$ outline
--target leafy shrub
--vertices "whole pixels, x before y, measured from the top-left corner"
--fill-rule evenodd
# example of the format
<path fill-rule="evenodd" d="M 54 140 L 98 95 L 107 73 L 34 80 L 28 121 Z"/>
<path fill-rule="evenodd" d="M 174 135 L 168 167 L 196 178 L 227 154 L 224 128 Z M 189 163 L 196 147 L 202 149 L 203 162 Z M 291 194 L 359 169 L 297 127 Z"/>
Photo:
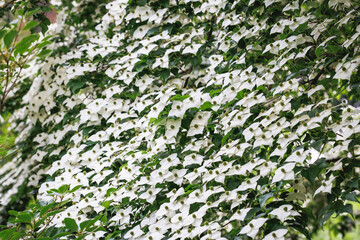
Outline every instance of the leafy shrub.
<path fill-rule="evenodd" d="M 49 32 L 54 35 L 53 54 L 45 60 L 35 62 L 22 74 L 22 79 L 32 79 L 32 84 L 22 101 L 25 106 L 14 111 L 12 129 L 18 133 L 19 153 L 12 161 L 2 166 L 0 174 L 0 194 L 2 210 L 14 216 L 4 220 L 15 226 L 20 216 L 30 214 L 30 222 L 20 222 L 20 227 L 3 230 L 25 236 L 66 239 L 261 239 L 308 238 L 332 216 L 348 214 L 352 218 L 358 217 L 350 202 L 357 201 L 359 186 L 359 63 L 360 7 L 358 1 L 281 1 L 273 0 L 203 1 L 171 0 L 149 1 L 54 1 L 58 9 L 57 23 L 49 26 Z M 62 194 L 75 188 L 62 206 L 48 191 Z M 50 209 L 61 206 L 54 219 L 40 213 L 42 209 L 50 204 Z M 26 210 L 13 212 L 14 204 L 25 205 L 33 194 L 38 202 L 29 204 Z M 30 226 L 33 219 L 44 223 Z"/>

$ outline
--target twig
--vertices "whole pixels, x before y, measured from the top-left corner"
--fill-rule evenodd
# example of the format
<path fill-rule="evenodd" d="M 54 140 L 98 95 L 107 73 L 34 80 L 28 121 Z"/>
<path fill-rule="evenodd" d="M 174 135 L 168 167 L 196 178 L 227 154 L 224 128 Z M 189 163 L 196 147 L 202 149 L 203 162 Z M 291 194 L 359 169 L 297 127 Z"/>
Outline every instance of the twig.
<path fill-rule="evenodd" d="M 42 234 L 46 228 L 47 228 L 50 223 L 55 217 L 56 214 L 54 214 L 52 218 L 50 218 L 52 219 L 48 221 L 45 226 L 41 231 L 38 236 L 34 237 L 36 238 L 39 238 Z M 59 205 L 58 206 L 56 210 L 59 210 L 63 199 L 64 197 L 63 195 L 60 199 Z"/>

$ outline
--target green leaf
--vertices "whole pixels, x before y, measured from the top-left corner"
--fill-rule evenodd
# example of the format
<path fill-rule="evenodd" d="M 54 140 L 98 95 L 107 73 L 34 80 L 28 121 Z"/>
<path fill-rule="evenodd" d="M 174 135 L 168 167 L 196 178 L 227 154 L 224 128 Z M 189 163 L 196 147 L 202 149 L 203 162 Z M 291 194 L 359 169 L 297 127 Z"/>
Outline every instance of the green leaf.
<path fill-rule="evenodd" d="M 321 150 L 321 148 L 323 144 L 323 140 L 321 139 L 319 140 L 318 140 L 310 144 L 310 146 L 317 150 L 319 153 Z"/>
<path fill-rule="evenodd" d="M 32 43 L 38 40 L 40 36 L 40 35 L 36 33 L 25 37 L 19 42 L 16 44 L 14 54 L 15 56 L 19 54 L 23 54 L 25 52 L 30 50 L 30 45 L 31 47 Z"/>
<path fill-rule="evenodd" d="M 69 193 L 73 193 L 74 192 L 80 188 L 82 187 L 82 185 L 78 185 L 76 186 L 69 191 Z"/>
<path fill-rule="evenodd" d="M 324 51 L 324 47 L 322 46 L 320 47 L 318 47 L 315 51 L 316 56 L 319 57 L 321 56 Z"/>
<path fill-rule="evenodd" d="M 74 93 L 79 89 L 83 87 L 86 83 L 86 80 L 82 78 L 78 79 L 75 79 L 70 81 L 67 85 L 69 88 L 70 86 L 71 91 Z"/>
<path fill-rule="evenodd" d="M 58 190 L 60 191 L 58 192 L 63 194 L 67 192 L 69 188 L 69 185 L 65 184 L 66 185 L 62 185 Z"/>
<path fill-rule="evenodd" d="M 13 210 L 10 210 L 8 211 L 9 215 L 16 216 L 18 215 L 18 212 Z"/>
<path fill-rule="evenodd" d="M 25 212 L 22 212 L 18 214 L 16 220 L 15 218 L 14 222 L 23 223 L 30 223 L 32 219 L 31 215 L 29 213 Z"/>
<path fill-rule="evenodd" d="M 34 15 L 40 11 L 40 8 L 37 8 L 33 10 L 26 13 L 25 16 L 26 18 L 30 16 Z"/>
<path fill-rule="evenodd" d="M 65 218 L 64 221 L 65 222 L 65 226 L 66 228 L 72 230 L 70 231 L 77 232 L 78 230 L 78 226 L 75 220 L 71 218 Z"/>
<path fill-rule="evenodd" d="M 52 41 L 44 41 L 43 39 L 43 41 L 37 44 L 36 49 L 40 49 L 52 43 Z"/>
<path fill-rule="evenodd" d="M 310 167 L 309 168 L 305 168 L 301 171 L 301 175 L 304 177 L 313 185 L 315 184 L 315 179 L 321 171 L 322 169 L 314 165 L 310 165 Z"/>
<path fill-rule="evenodd" d="M 353 209 L 353 205 L 349 204 L 346 204 L 346 205 L 342 207 L 336 211 L 338 215 L 339 214 L 340 214 L 344 212 L 349 213 L 353 219 L 355 219 L 354 216 Z"/>
<path fill-rule="evenodd" d="M 160 78 L 164 80 L 165 83 L 170 75 L 170 70 L 168 69 L 163 69 L 159 74 Z"/>
<path fill-rule="evenodd" d="M 43 207 L 42 208 L 40 211 L 40 216 L 42 216 L 47 213 L 50 209 L 50 208 L 54 206 L 55 203 L 51 203 L 47 205 L 46 205 Z"/>
<path fill-rule="evenodd" d="M 47 218 L 48 217 L 42 217 L 44 218 L 40 218 L 39 221 L 38 219 L 34 226 L 35 230 L 37 228 L 44 223 Z"/>
<path fill-rule="evenodd" d="M 23 238 L 26 234 L 26 233 L 22 231 L 20 232 L 14 232 L 11 237 L 11 238 L 8 239 L 10 240 L 25 239 Z"/>
<path fill-rule="evenodd" d="M 189 97 L 191 96 L 189 95 L 182 95 L 178 94 L 174 96 L 171 98 L 171 100 L 176 101 L 182 101 L 188 98 Z"/>
<path fill-rule="evenodd" d="M 14 29 L 11 30 L 5 35 L 3 40 L 5 45 L 8 50 L 14 40 L 18 32 Z"/>
<path fill-rule="evenodd" d="M 53 239 L 55 239 L 61 237 L 67 236 L 73 234 L 69 232 L 61 232 L 59 233 L 54 236 L 53 235 Z"/>
<path fill-rule="evenodd" d="M 359 202 L 356 196 L 356 193 L 354 192 L 350 192 L 352 193 L 347 193 L 342 195 L 342 198 L 346 200 L 354 201 L 355 202 Z"/>
<path fill-rule="evenodd" d="M 0 239 L 8 239 L 12 238 L 9 236 L 13 236 L 13 235 L 16 230 L 16 228 L 12 228 L 8 229 L 5 230 L 1 231 L 0 232 Z"/>
<path fill-rule="evenodd" d="M 214 105 L 208 101 L 204 103 L 200 106 L 200 110 L 204 111 L 205 110 L 209 109 Z"/>
<path fill-rule="evenodd" d="M 102 216 L 103 215 L 97 215 L 95 218 L 90 220 L 86 220 L 81 223 L 80 224 L 80 229 L 83 230 L 85 229 L 86 230 L 98 221 Z"/>
<path fill-rule="evenodd" d="M 110 205 L 111 201 L 105 201 L 100 205 L 106 208 L 107 209 Z"/>
<path fill-rule="evenodd" d="M 267 200 L 273 196 L 273 194 L 274 193 L 271 192 L 267 193 L 261 196 L 259 199 L 260 206 L 263 208 Z"/>
<path fill-rule="evenodd" d="M 320 227 L 323 227 L 323 225 L 326 221 L 328 219 L 334 214 L 334 211 L 330 211 L 330 212 L 325 213 L 323 217 L 321 218 L 320 223 Z"/>
<path fill-rule="evenodd" d="M 261 209 L 257 207 L 254 208 L 252 208 L 247 214 L 245 218 L 245 220 L 249 220 L 250 219 L 254 216 L 255 216 L 255 214 Z"/>
<path fill-rule="evenodd" d="M 31 29 L 38 25 L 39 23 L 35 21 L 31 21 L 27 23 L 23 29 L 24 31 L 30 29 Z"/>
<path fill-rule="evenodd" d="M 3 38 L 7 31 L 6 29 L 2 29 L 1 31 L 0 29 L 0 40 Z"/>
<path fill-rule="evenodd" d="M 52 50 L 48 49 L 44 49 L 39 53 L 36 55 L 39 57 L 45 57 L 51 54 L 52 52 Z"/>

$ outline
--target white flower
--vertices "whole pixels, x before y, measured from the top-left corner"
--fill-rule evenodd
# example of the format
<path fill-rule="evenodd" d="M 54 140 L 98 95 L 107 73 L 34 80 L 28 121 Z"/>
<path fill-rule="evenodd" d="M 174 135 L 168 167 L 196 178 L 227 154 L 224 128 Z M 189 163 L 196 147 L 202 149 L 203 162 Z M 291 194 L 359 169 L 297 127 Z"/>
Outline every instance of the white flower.
<path fill-rule="evenodd" d="M 272 183 L 275 183 L 284 180 L 291 180 L 295 179 L 294 173 L 293 170 L 294 166 L 295 168 L 295 163 L 290 163 L 286 164 L 276 170 L 273 178 Z"/>
<path fill-rule="evenodd" d="M 300 163 L 302 166 L 304 163 L 304 162 L 306 159 L 308 151 L 304 151 L 303 147 L 302 149 L 297 150 L 292 153 L 286 160 L 285 162 L 291 162 Z"/>
<path fill-rule="evenodd" d="M 186 166 L 194 164 L 201 165 L 203 161 L 203 156 L 198 154 L 194 154 L 195 153 L 185 156 L 183 163 L 183 166 Z"/>
<path fill-rule="evenodd" d="M 266 235 L 263 239 L 264 240 L 283 240 L 285 239 L 284 236 L 288 231 L 287 229 L 279 229 L 277 230 L 272 232 Z"/>
<path fill-rule="evenodd" d="M 257 147 L 265 145 L 272 145 L 273 141 L 273 139 L 271 134 L 272 133 L 268 131 L 258 137 L 256 139 L 253 145 L 254 148 Z"/>
<path fill-rule="evenodd" d="M 156 196 L 161 190 L 160 188 L 156 188 L 152 187 L 150 188 L 145 192 L 140 195 L 139 198 L 145 199 L 148 202 L 152 204 L 156 198 Z"/>
<path fill-rule="evenodd" d="M 275 209 L 268 214 L 270 214 L 275 216 L 280 219 L 280 221 L 284 222 L 289 216 L 299 216 L 301 215 L 297 212 L 293 210 L 290 210 L 294 207 L 291 205 L 282 205 L 282 206 L 276 209 Z"/>
<path fill-rule="evenodd" d="M 323 181 L 320 187 L 315 191 L 314 196 L 314 198 L 317 194 L 322 192 L 331 193 L 332 186 L 332 182 L 334 181 L 336 177 L 332 176 L 327 181 Z"/>
<path fill-rule="evenodd" d="M 183 104 L 183 102 L 179 101 L 173 101 L 171 111 L 170 109 L 169 116 L 174 116 L 180 118 L 182 118 L 185 113 L 187 109 L 186 108 Z"/>
<path fill-rule="evenodd" d="M 254 177 L 253 177 L 242 182 L 242 183 L 237 189 L 236 187 L 236 191 L 243 191 L 248 189 L 252 189 L 255 190 L 257 185 L 257 181 L 259 180 L 260 176 L 256 176 Z"/>
<path fill-rule="evenodd" d="M 252 124 L 242 132 L 242 133 L 244 137 L 246 142 L 247 142 L 255 136 L 260 136 L 262 133 L 262 131 L 260 127 L 259 128 L 260 124 L 259 122 L 255 122 Z"/>
<path fill-rule="evenodd" d="M 192 54 L 196 54 L 199 49 L 202 45 L 203 44 L 194 44 L 190 45 L 186 47 L 185 48 L 182 52 L 184 54 L 190 53 Z"/>
<path fill-rule="evenodd" d="M 235 220 L 244 221 L 245 218 L 247 214 L 251 209 L 252 208 L 245 208 L 243 209 L 239 209 L 233 214 L 229 220 L 230 221 Z"/>
<path fill-rule="evenodd" d="M 126 239 L 136 239 L 140 237 L 140 236 L 144 234 L 145 233 L 141 230 L 140 225 L 137 225 L 137 226 L 127 232 L 124 237 Z"/>
<path fill-rule="evenodd" d="M 285 147 L 281 147 L 281 145 L 278 145 L 274 151 L 270 154 L 270 157 L 274 156 L 278 156 L 283 157 L 287 150 L 287 148 Z"/>
<path fill-rule="evenodd" d="M 245 234 L 250 237 L 253 238 L 256 236 L 259 230 L 264 224 L 267 220 L 266 218 L 257 218 L 259 219 L 254 219 L 251 221 L 244 227 L 242 229 L 240 232 L 240 234 Z"/>
<path fill-rule="evenodd" d="M 166 131 L 165 136 L 167 136 L 169 138 L 176 136 L 179 130 L 181 123 L 181 119 L 167 119 L 166 126 Z"/>
<path fill-rule="evenodd" d="M 187 134 L 187 136 L 193 136 L 197 134 L 201 134 L 203 132 L 204 128 L 207 124 L 209 117 L 210 119 L 211 114 L 212 113 L 208 111 L 206 112 L 197 112 L 194 117 L 190 125 L 190 128 Z"/>
<path fill-rule="evenodd" d="M 295 10 L 299 8 L 299 1 L 297 0 L 295 1 L 290 3 L 285 6 L 282 11 L 284 12 L 287 11 Z"/>

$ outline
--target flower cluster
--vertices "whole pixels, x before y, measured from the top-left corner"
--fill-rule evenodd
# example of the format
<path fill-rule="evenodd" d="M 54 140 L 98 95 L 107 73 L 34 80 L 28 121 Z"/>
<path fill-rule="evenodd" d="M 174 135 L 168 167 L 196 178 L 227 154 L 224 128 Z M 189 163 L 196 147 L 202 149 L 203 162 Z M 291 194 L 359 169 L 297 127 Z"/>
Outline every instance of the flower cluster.
<path fill-rule="evenodd" d="M 59 4 L 58 22 L 49 29 L 60 39 L 53 44 L 54 54 L 43 62 L 36 62 L 23 73 L 23 79 L 35 77 L 28 93 L 23 99 L 24 107 L 14 112 L 12 128 L 20 133 L 17 142 L 26 145 L 16 158 L 0 168 L 0 204 L 5 209 L 21 184 L 37 190 L 37 200 L 50 203 L 54 197 L 47 193 L 66 184 L 73 188 L 80 185 L 79 189 L 67 196 L 68 208 L 53 218 L 49 225 L 58 228 L 66 227 L 65 220 L 72 217 L 78 225 L 98 215 L 107 215 L 106 228 L 87 235 L 85 239 L 98 239 L 105 236 L 132 239 L 231 239 L 236 236 L 269 239 L 285 239 L 288 233 L 309 237 L 306 207 L 309 201 L 319 195 L 336 193 L 337 205 L 328 202 L 327 212 L 335 211 L 338 205 L 354 199 L 357 184 L 351 184 L 356 164 L 359 160 L 360 113 L 358 84 L 360 59 L 358 15 L 360 6 L 356 1 L 263 1 L 243 0 L 233 1 L 217 0 L 191 1 L 187 0 L 145 1 L 81 1 Z M 320 218 L 328 219 L 325 210 Z"/>

